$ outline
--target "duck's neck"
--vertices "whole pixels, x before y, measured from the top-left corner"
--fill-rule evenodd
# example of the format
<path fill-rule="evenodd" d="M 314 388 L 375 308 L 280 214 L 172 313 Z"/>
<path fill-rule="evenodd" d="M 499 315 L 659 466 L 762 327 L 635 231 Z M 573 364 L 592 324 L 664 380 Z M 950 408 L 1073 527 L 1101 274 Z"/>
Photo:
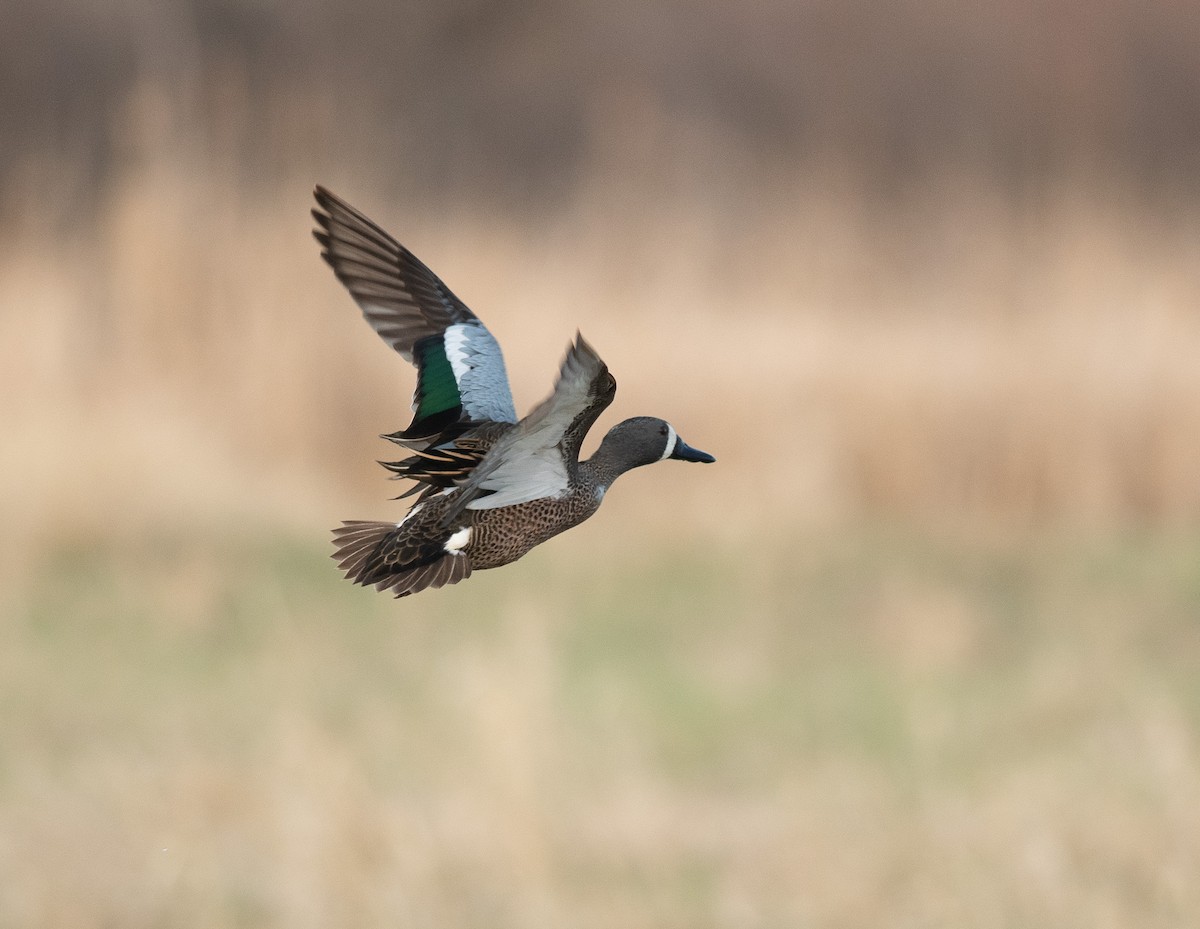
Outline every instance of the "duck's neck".
<path fill-rule="evenodd" d="M 627 461 L 618 460 L 613 447 L 602 442 L 596 452 L 586 461 L 580 463 L 580 469 L 601 492 L 606 491 L 619 476 L 634 467 Z"/>

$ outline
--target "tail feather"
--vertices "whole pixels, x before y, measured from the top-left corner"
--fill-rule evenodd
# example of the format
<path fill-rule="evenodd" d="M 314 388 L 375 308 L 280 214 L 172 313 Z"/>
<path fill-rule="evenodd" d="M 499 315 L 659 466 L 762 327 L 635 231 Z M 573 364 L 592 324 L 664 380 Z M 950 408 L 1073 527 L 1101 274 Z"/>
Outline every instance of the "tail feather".
<path fill-rule="evenodd" d="M 388 590 L 394 593 L 396 598 L 404 597 L 428 588 L 435 589 L 459 582 L 471 574 L 470 558 L 461 554 L 448 554 L 435 561 L 386 578 L 375 585 L 377 590 Z"/>
<path fill-rule="evenodd" d="M 376 550 L 387 533 L 395 529 L 395 524 L 368 521 L 343 522 L 343 526 L 333 531 L 334 544 L 338 547 L 333 556 L 339 567 L 349 576 L 360 574 L 367 557 Z"/>
<path fill-rule="evenodd" d="M 415 527 L 375 521 L 345 521 L 342 526 L 333 530 L 334 559 L 347 578 L 358 584 L 394 592 L 396 597 L 406 596 L 427 588 L 438 588 L 461 581 L 472 573 L 470 556 L 462 552 L 447 552 L 444 546 L 450 533 L 440 529 L 437 537 L 418 538 L 413 531 Z"/>

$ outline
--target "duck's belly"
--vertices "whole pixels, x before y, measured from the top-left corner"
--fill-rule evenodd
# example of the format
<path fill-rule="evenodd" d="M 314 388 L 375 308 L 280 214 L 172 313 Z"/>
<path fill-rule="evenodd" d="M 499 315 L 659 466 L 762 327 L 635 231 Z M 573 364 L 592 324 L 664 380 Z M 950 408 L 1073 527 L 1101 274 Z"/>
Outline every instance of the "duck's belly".
<path fill-rule="evenodd" d="M 469 543 L 464 550 L 471 558 L 472 565 L 476 570 L 498 567 L 515 561 L 537 545 L 578 524 L 593 514 L 600 502 L 590 496 L 573 495 L 562 498 L 545 498 L 496 509 L 473 511 L 472 531 Z"/>

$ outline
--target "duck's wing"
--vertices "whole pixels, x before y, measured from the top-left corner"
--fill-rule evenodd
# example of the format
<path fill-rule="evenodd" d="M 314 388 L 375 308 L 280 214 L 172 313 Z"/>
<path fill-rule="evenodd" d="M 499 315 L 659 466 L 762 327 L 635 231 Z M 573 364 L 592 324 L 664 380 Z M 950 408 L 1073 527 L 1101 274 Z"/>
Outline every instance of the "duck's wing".
<path fill-rule="evenodd" d="M 411 456 L 399 461 L 379 463 L 392 474 L 390 479 L 407 479 L 418 482 L 397 499 L 421 492 L 427 494 L 434 493 L 463 484 L 477 465 L 485 458 L 488 451 L 502 435 L 514 428 L 513 424 L 492 422 L 476 426 L 464 434 L 445 441 L 436 441 L 423 448 L 414 444 L 410 446 Z"/>
<path fill-rule="evenodd" d="M 553 393 L 515 427 L 503 434 L 474 469 L 448 509 L 445 520 L 453 520 L 465 509 L 492 509 L 566 494 L 578 463 L 579 447 L 587 431 L 615 396 L 616 385 L 604 362 L 590 345 L 578 333 L 563 362 Z"/>
<path fill-rule="evenodd" d="M 429 268 L 369 218 L 320 185 L 313 192 L 319 207 L 311 212 L 319 227 L 313 234 L 322 247 L 322 258 L 329 264 L 381 338 L 418 369 L 418 381 L 413 401 L 414 419 L 407 429 L 392 437 L 404 443 L 436 437 L 457 423 L 501 422 L 514 424 L 517 420 L 500 346 L 480 320 Z"/>

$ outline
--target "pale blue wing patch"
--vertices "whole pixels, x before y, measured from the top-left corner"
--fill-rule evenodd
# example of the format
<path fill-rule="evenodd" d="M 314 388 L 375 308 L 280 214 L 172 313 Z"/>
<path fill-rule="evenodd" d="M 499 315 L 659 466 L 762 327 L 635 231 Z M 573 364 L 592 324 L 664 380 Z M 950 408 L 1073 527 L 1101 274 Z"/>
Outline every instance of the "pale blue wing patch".
<path fill-rule="evenodd" d="M 476 422 L 489 421 L 515 423 L 517 419 L 501 349 L 494 337 L 481 323 L 460 323 L 448 327 L 445 332 L 445 352 L 456 381 L 463 410 L 469 420 Z"/>

